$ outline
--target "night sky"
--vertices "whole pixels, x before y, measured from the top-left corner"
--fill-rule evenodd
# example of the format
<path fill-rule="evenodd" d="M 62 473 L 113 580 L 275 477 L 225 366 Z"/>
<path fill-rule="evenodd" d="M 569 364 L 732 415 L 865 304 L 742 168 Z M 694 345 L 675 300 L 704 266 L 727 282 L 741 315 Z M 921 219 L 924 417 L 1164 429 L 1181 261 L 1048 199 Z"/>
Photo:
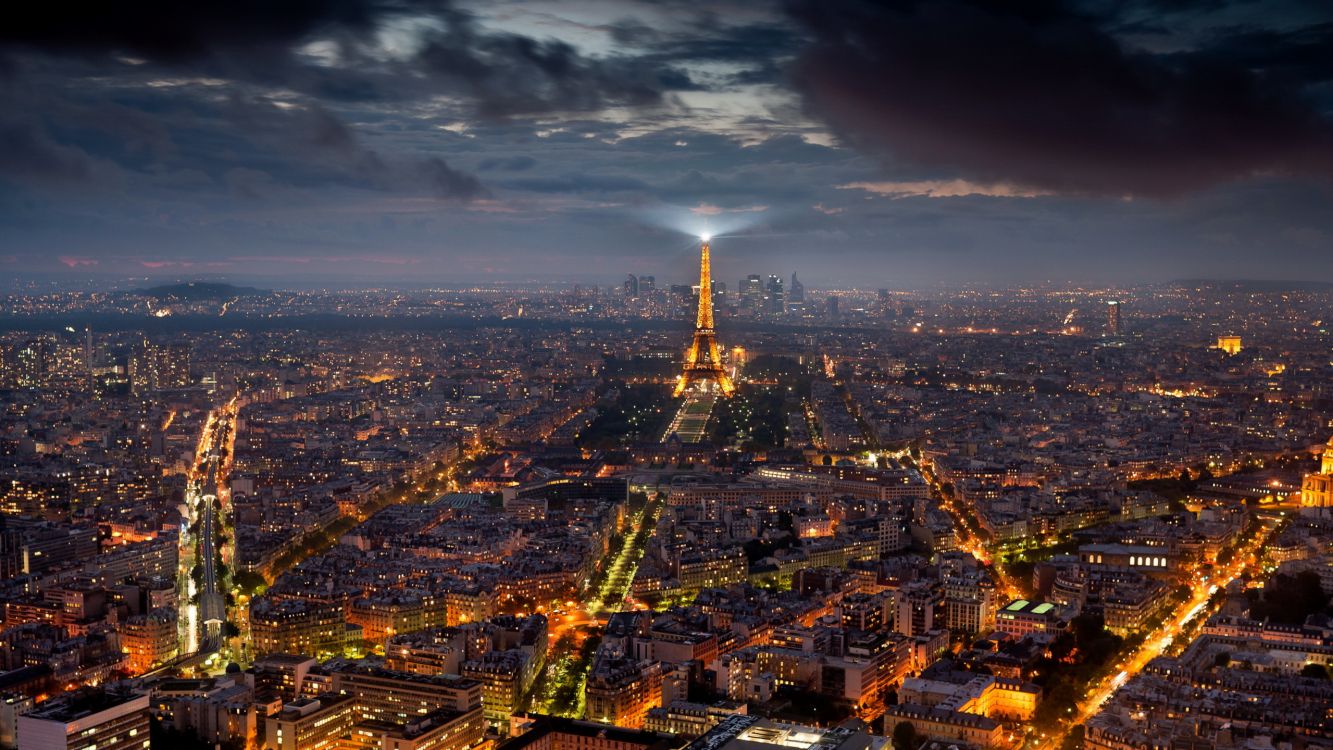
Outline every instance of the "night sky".
<path fill-rule="evenodd" d="M 1333 280 L 1333 3 L 1228 0 L 1100 2 L 758 0 L 754 2 L 452 2 L 448 0 L 149 0 L 127 3 L 34 2 L 0 25 L 0 276 L 216 278 L 274 286 L 462 283 L 481 280 L 613 283 L 631 271 L 684 282 L 694 270 L 694 233 L 713 232 L 716 276 L 731 285 L 744 273 L 798 273 L 807 284 L 903 287 L 948 282 L 1011 284 L 1037 280 L 1135 284 L 1183 277 Z"/>

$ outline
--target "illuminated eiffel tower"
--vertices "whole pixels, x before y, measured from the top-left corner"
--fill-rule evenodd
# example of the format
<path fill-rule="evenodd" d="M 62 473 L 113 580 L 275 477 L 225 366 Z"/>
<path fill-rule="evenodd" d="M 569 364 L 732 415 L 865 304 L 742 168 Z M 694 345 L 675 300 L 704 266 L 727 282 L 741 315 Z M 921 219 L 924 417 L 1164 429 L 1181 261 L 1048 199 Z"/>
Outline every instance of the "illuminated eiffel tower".
<path fill-rule="evenodd" d="M 714 328 L 711 278 L 710 243 L 706 237 L 702 242 L 698 309 L 695 329 L 691 343 L 685 354 L 685 361 L 682 374 L 678 378 L 674 393 L 677 397 L 695 383 L 712 381 L 724 397 L 734 394 L 735 386 L 722 364 Z"/>

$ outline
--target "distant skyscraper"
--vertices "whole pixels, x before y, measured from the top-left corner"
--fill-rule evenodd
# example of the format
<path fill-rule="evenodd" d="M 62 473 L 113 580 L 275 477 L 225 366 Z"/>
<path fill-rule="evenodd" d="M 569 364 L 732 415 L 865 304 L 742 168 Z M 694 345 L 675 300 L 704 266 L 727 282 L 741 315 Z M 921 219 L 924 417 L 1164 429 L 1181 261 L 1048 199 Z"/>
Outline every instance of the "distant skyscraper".
<path fill-rule="evenodd" d="M 769 275 L 765 290 L 764 301 L 764 309 L 771 314 L 781 314 L 785 309 L 786 298 L 783 281 L 779 276 L 773 275 Z"/>
<path fill-rule="evenodd" d="M 141 347 L 131 355 L 129 362 L 129 373 L 131 388 L 135 393 L 142 393 L 146 391 L 189 387 L 191 383 L 191 348 L 189 342 L 177 342 L 166 345 L 158 345 L 145 340 Z"/>
<path fill-rule="evenodd" d="M 1121 306 L 1120 301 L 1112 300 L 1107 303 L 1107 334 L 1111 336 L 1120 336 L 1122 331 Z"/>
<path fill-rule="evenodd" d="M 635 275 L 631 274 L 626 277 L 623 286 L 625 296 L 631 298 L 639 296 L 639 280 Z"/>
<path fill-rule="evenodd" d="M 16 385 L 21 388 L 36 388 L 45 384 L 47 374 L 50 367 L 50 354 L 51 348 L 45 340 L 39 338 L 28 340 L 16 348 L 13 353 L 15 380 Z"/>
<path fill-rule="evenodd" d="M 645 294 L 654 290 L 655 290 L 655 276 L 638 276 L 638 289 L 640 294 Z"/>
<path fill-rule="evenodd" d="M 738 292 L 740 297 L 741 304 L 756 310 L 762 306 L 764 294 L 762 279 L 758 274 L 752 274 L 740 281 Z"/>
<path fill-rule="evenodd" d="M 92 391 L 94 380 L 94 349 L 91 331 L 91 327 L 85 327 L 85 334 L 83 348 L 84 366 L 88 389 Z"/>
<path fill-rule="evenodd" d="M 191 345 L 187 342 L 176 342 L 170 344 L 165 348 L 162 366 L 162 387 L 169 388 L 183 388 L 191 385 Z"/>
<path fill-rule="evenodd" d="M 151 350 L 151 345 L 145 340 L 141 346 L 133 350 L 128 359 L 127 373 L 132 393 L 142 393 L 152 390 L 155 386 L 155 381 Z"/>
<path fill-rule="evenodd" d="M 827 309 L 828 317 L 835 320 L 839 315 L 839 304 L 837 296 L 831 296 L 827 298 Z"/>
<path fill-rule="evenodd" d="M 795 272 L 793 272 L 788 295 L 788 301 L 793 304 L 803 304 L 805 301 L 804 285 L 799 281 Z"/>
<path fill-rule="evenodd" d="M 4 516 L 0 516 L 0 579 L 8 580 L 25 573 L 27 566 L 27 553 L 24 547 L 24 542 L 22 533 L 15 529 L 9 528 L 4 520 Z"/>

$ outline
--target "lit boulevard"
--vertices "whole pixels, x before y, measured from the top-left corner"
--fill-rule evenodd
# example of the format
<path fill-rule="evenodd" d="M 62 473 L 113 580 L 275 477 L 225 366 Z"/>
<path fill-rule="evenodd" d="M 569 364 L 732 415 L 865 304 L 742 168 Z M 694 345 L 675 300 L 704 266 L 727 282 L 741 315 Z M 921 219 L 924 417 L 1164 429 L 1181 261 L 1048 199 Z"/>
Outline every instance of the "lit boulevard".
<path fill-rule="evenodd" d="M 230 620 L 226 602 L 227 578 L 220 567 L 233 558 L 231 537 L 225 531 L 225 516 L 230 494 L 229 481 L 239 409 L 237 396 L 209 414 L 204 424 L 190 472 L 186 500 L 189 511 L 187 532 L 182 538 L 186 553 L 182 555 L 180 576 L 189 604 L 186 611 L 183 653 L 209 657 L 224 647 L 225 625 Z"/>

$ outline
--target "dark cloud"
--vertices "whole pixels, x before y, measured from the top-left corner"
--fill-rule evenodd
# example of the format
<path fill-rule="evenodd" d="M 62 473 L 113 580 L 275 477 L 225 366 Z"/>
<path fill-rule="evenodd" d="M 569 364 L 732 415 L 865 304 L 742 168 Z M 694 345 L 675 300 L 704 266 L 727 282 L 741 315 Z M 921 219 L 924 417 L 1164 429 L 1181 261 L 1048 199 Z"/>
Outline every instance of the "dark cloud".
<path fill-rule="evenodd" d="M 1266 77 L 1287 83 L 1292 86 L 1305 86 L 1333 81 L 1333 23 L 1323 23 L 1287 30 L 1261 29 L 1244 29 L 1220 36 L 1200 53 L 1218 61 L 1223 61 L 1252 70 L 1262 71 Z"/>
<path fill-rule="evenodd" d="M 87 55 L 125 54 L 165 62 L 184 62 L 219 55 L 285 49 L 316 32 L 340 30 L 363 32 L 373 29 L 390 16 L 448 9 L 442 0 L 226 0 L 197 0 L 188 3 L 171 0 L 143 0 L 126 3 L 43 2 L 25 6 L 21 13 L 12 8 L 6 23 L 0 26 L 0 44 L 16 48 Z"/>
<path fill-rule="evenodd" d="M 666 68 L 686 64 L 724 64 L 739 68 L 739 72 L 729 73 L 720 81 L 723 85 L 742 86 L 758 84 L 779 84 L 785 80 L 786 66 L 805 41 L 799 29 L 787 24 L 773 22 L 734 24 L 726 23 L 715 15 L 706 13 L 682 30 L 671 32 L 651 28 L 633 19 L 622 20 L 610 26 L 609 32 L 616 41 L 635 49 L 639 64 L 651 64 Z"/>
<path fill-rule="evenodd" d="M 488 158 L 481 161 L 477 166 L 477 171 L 527 171 L 537 164 L 536 159 L 526 154 L 503 158 Z"/>
<path fill-rule="evenodd" d="M 563 41 L 480 29 L 473 14 L 449 0 L 260 0 L 177 2 L 153 0 L 140 3 L 96 3 L 71 9 L 66 3 L 42 4 L 0 28 L 0 51 L 82 57 L 91 60 L 133 59 L 174 71 L 288 88 L 322 99 L 348 102 L 413 100 L 440 94 L 466 97 L 478 115 L 494 118 L 550 112 L 590 111 L 612 106 L 640 107 L 661 104 L 666 93 L 699 88 L 686 72 L 660 60 L 629 56 L 589 57 Z M 374 32 L 403 17 L 425 22 L 421 47 L 411 59 L 387 61 L 370 52 Z M 296 53 L 301 44 L 318 39 L 334 43 L 340 61 L 334 66 L 318 64 Z"/>
<path fill-rule="evenodd" d="M 603 194 L 642 191 L 648 191 L 651 186 L 642 179 L 618 174 L 600 174 L 579 173 L 545 177 L 518 178 L 501 183 L 508 188 L 540 193 L 581 194 Z"/>
<path fill-rule="evenodd" d="M 490 195 L 477 178 L 449 165 L 442 157 L 408 154 L 387 154 L 369 146 L 338 118 L 318 104 L 281 107 L 266 99 L 234 97 L 224 109 L 224 128 L 239 127 L 246 140 L 236 144 L 236 158 L 224 159 L 222 166 L 230 162 L 240 162 L 247 176 L 256 171 L 243 166 L 249 164 L 261 166 L 266 185 L 274 179 L 297 185 L 339 184 L 354 187 L 398 192 L 423 190 L 442 200 L 468 201 Z M 207 163 L 207 157 L 195 155 L 195 163 Z M 228 181 L 235 188 L 235 180 Z"/>
<path fill-rule="evenodd" d="M 466 93 L 482 117 L 497 118 L 553 112 L 593 111 L 612 106 L 644 107 L 661 104 L 666 91 L 694 89 L 694 84 L 685 72 L 634 58 L 593 58 L 580 54 L 571 44 L 558 40 L 538 40 L 515 34 L 482 32 L 466 18 L 459 17 L 448 29 L 429 35 L 415 62 L 433 84 Z"/>
<path fill-rule="evenodd" d="M 791 0 L 790 15 L 816 39 L 795 63 L 795 84 L 810 114 L 828 122 L 846 141 L 872 153 L 957 171 L 974 178 L 1011 181 L 1054 190 L 1109 194 L 1172 195 L 1264 173 L 1333 176 L 1333 120 L 1320 111 L 1307 87 L 1315 47 L 1283 52 L 1293 63 L 1278 71 L 1279 44 L 1254 42 L 1275 65 L 1258 69 L 1216 47 L 1157 55 L 1128 47 L 1102 28 L 1097 18 L 1056 2 L 1016 3 L 952 0 L 827 3 L 814 0 Z"/>
<path fill-rule="evenodd" d="M 44 73 L 33 71 L 26 84 L 0 87 L 14 111 L 0 118 L 0 179 L 20 186 L 98 189 L 121 186 L 126 178 L 137 178 L 136 190 L 144 196 L 164 190 L 183 195 L 182 189 L 200 191 L 199 200 L 207 200 L 215 187 L 223 186 L 231 197 L 282 202 L 293 197 L 293 191 L 340 187 L 387 192 L 423 193 L 448 201 L 469 201 L 489 194 L 476 178 L 455 168 L 438 156 L 374 148 L 340 117 L 316 101 L 294 102 L 212 86 L 129 87 L 113 96 L 95 86 L 47 86 Z"/>
<path fill-rule="evenodd" d="M 92 172 L 88 155 L 79 149 L 57 143 L 41 127 L 38 123 L 30 119 L 0 120 L 0 175 L 9 175 L 34 179 L 41 182 L 77 182 L 87 177 Z"/>
<path fill-rule="evenodd" d="M 453 169 L 443 160 L 432 156 L 421 162 L 418 168 L 427 186 L 440 198 L 450 200 L 469 200 L 487 196 L 488 192 L 476 178 L 466 173 Z"/>

